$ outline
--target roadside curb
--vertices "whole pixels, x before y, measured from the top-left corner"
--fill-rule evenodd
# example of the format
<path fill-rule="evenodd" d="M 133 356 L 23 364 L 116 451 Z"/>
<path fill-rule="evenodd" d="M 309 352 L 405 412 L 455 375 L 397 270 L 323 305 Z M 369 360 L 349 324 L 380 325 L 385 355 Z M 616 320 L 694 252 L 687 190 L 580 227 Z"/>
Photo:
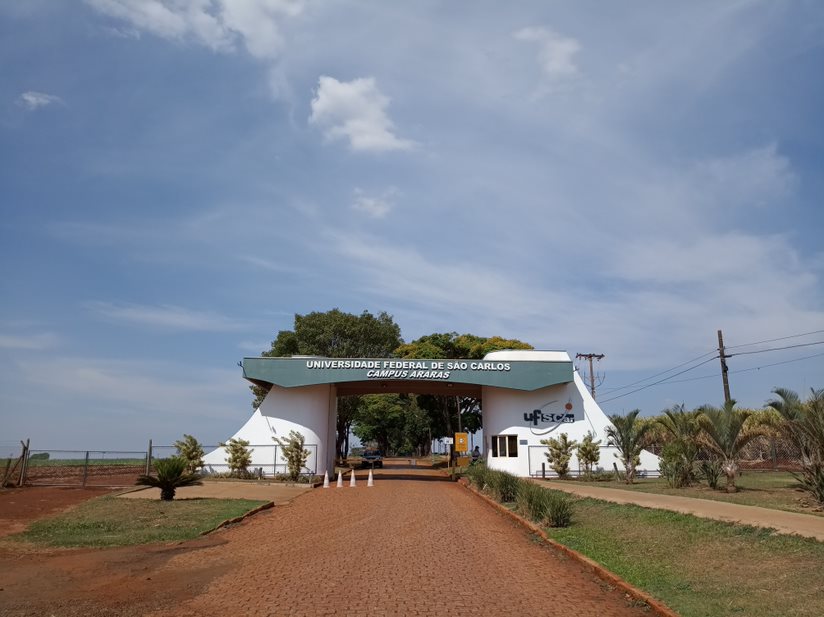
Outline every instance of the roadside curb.
<path fill-rule="evenodd" d="M 273 508 L 276 504 L 272 501 L 263 504 L 251 510 L 240 516 L 224 520 L 216 526 L 210 529 L 203 531 L 198 535 L 202 536 L 208 535 L 220 529 L 229 525 L 238 523 L 262 511 Z"/>
<path fill-rule="evenodd" d="M 661 617 L 680 617 L 680 615 L 660 601 L 654 598 L 647 593 L 635 587 L 620 577 L 588 557 L 554 540 L 539 526 L 523 518 L 511 510 L 477 490 L 465 478 L 460 478 L 457 482 L 470 492 L 533 533 L 539 536 L 548 544 L 558 551 L 577 561 L 585 566 L 601 579 L 614 586 L 633 598 L 647 604 L 653 612 Z"/>

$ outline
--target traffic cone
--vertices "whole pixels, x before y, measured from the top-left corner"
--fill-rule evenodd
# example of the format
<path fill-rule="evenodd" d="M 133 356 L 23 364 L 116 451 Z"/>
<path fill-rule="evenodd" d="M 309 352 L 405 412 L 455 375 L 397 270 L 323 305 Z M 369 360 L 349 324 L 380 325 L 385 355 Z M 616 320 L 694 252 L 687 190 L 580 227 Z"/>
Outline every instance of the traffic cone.
<path fill-rule="evenodd" d="M 325 473 L 324 479 L 323 486 L 324 489 L 328 489 L 330 486 L 330 484 L 328 470 Z"/>
<path fill-rule="evenodd" d="M 349 486 L 351 487 L 355 487 L 356 485 L 356 480 L 354 468 L 351 473 L 350 482 Z"/>
<path fill-rule="evenodd" d="M 342 488 L 343 486 L 343 482 L 342 473 L 343 472 L 339 471 L 337 479 L 337 488 Z"/>
<path fill-rule="evenodd" d="M 373 487 L 374 485 L 373 477 L 373 473 L 371 469 L 370 469 L 368 478 L 367 487 Z"/>

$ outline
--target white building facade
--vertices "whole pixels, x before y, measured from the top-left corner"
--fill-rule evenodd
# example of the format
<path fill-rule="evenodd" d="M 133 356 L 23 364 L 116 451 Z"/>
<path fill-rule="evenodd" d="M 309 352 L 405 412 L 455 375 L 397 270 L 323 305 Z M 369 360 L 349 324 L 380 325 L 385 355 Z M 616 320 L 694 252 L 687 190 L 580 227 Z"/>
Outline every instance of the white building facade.
<path fill-rule="evenodd" d="M 481 360 L 336 359 L 312 357 L 274 358 L 245 358 L 243 362 L 244 377 L 253 383 L 270 389 L 262 404 L 234 436 L 259 446 L 253 450 L 252 466 L 262 468 L 264 473 L 285 471 L 285 461 L 278 453 L 273 438 L 286 438 L 292 429 L 303 435 L 311 455 L 304 473 L 321 474 L 334 469 L 337 396 L 394 392 L 474 397 L 481 401 L 484 441 L 482 454 L 488 466 L 522 476 L 553 476 L 545 455 L 548 449 L 541 441 L 564 433 L 578 442 L 589 433 L 601 442 L 601 456 L 597 467 L 611 470 L 614 462 L 623 470 L 614 447 L 607 446 L 606 428 L 611 424 L 574 370 L 570 357 L 563 351 L 494 351 Z M 638 470 L 640 474 L 658 475 L 658 457 L 644 450 Z M 225 468 L 225 452 L 220 448 L 205 456 L 206 467 Z M 581 468 L 574 454 L 569 468 L 574 475 Z"/>

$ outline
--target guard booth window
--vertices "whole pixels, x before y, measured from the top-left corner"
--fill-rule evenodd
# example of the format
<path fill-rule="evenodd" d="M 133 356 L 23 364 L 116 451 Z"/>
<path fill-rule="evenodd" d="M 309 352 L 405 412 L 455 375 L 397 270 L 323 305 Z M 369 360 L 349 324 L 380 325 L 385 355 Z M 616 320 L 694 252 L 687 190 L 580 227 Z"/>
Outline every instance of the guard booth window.
<path fill-rule="evenodd" d="M 516 435 L 499 435 L 491 437 L 491 457 L 518 457 L 518 440 Z"/>

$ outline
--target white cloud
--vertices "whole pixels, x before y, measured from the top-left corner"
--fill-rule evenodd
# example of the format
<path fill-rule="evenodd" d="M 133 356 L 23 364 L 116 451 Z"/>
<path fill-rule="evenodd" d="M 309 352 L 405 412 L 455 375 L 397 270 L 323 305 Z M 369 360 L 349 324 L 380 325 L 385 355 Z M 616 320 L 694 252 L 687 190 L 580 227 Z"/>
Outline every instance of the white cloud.
<path fill-rule="evenodd" d="M 227 317 L 211 312 L 202 312 L 175 306 L 166 305 L 152 306 L 129 304 L 116 304 L 105 302 L 92 302 L 87 305 L 93 311 L 107 318 L 117 321 L 129 322 L 152 327 L 194 331 L 230 331 L 242 329 L 245 325 Z"/>
<path fill-rule="evenodd" d="M 168 40 L 183 41 L 192 41 L 220 52 L 233 51 L 240 40 L 252 57 L 270 60 L 276 58 L 282 50 L 284 43 L 281 27 L 281 20 L 301 14 L 305 0 L 169 0 L 85 0 L 89 5 L 99 12 L 130 24 L 134 28 Z"/>
<path fill-rule="evenodd" d="M 321 129 L 327 140 L 347 139 L 352 151 L 370 151 L 375 152 L 410 149 L 414 146 L 414 142 L 397 137 L 394 133 L 394 125 L 386 112 L 390 99 L 381 93 L 373 77 L 355 79 L 349 82 L 342 82 L 332 77 L 320 76 L 315 98 L 311 102 L 311 112 L 309 122 Z"/>
<path fill-rule="evenodd" d="M 398 189 L 392 187 L 376 195 L 367 195 L 361 188 L 354 188 L 354 201 L 351 207 L 355 210 L 373 218 L 385 218 L 395 205 L 394 201 L 398 193 Z"/>
<path fill-rule="evenodd" d="M 30 110 L 34 110 L 56 104 L 63 104 L 63 100 L 59 96 L 35 91 L 28 91 L 21 94 L 18 98 L 18 104 Z"/>
<path fill-rule="evenodd" d="M 514 37 L 519 40 L 538 43 L 539 48 L 538 57 L 542 70 L 550 80 L 559 80 L 574 77 L 578 74 L 579 70 L 575 62 L 575 56 L 581 49 L 581 45 L 576 39 L 564 36 L 544 27 L 526 27 L 514 33 Z"/>
<path fill-rule="evenodd" d="M 41 333 L 30 335 L 6 334 L 0 333 L 0 349 L 31 350 L 40 351 L 54 348 L 59 343 L 59 337 L 51 333 Z"/>

